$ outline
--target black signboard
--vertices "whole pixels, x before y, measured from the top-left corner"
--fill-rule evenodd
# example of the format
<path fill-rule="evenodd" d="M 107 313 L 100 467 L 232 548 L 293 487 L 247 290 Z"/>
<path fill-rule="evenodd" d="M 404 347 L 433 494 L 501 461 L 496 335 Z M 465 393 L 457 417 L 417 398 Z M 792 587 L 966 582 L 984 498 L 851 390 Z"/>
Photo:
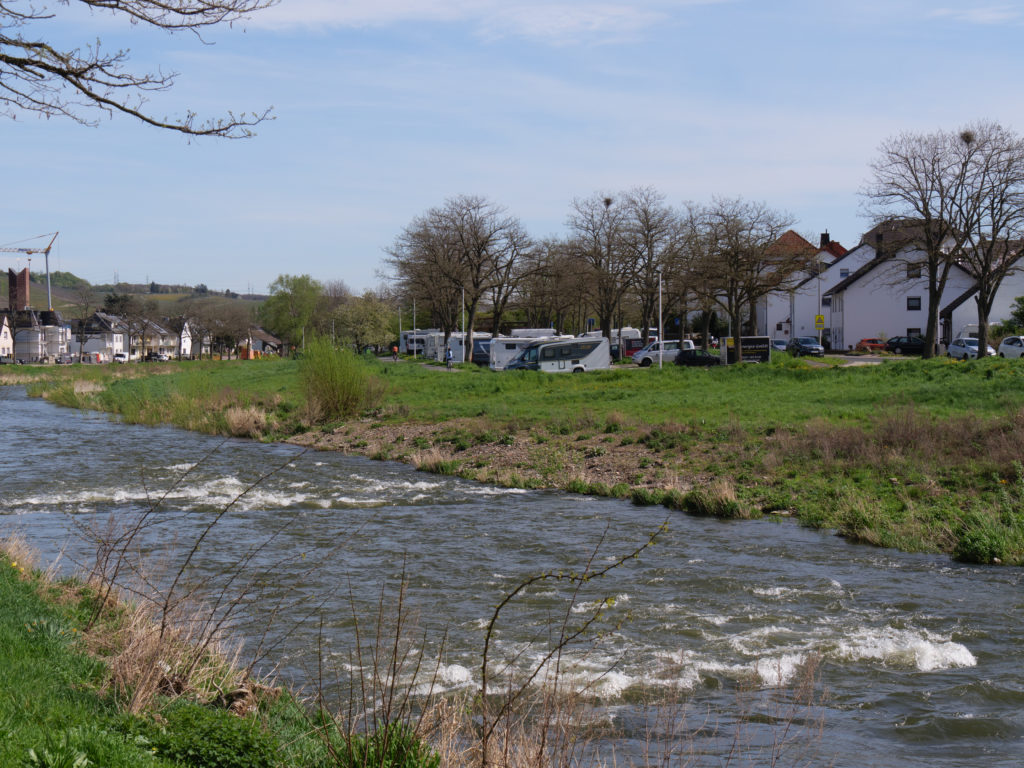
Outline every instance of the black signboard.
<path fill-rule="evenodd" d="M 770 362 L 771 348 L 771 338 L 766 336 L 752 336 L 748 337 L 741 337 L 742 353 L 744 362 Z M 730 365 L 736 362 L 736 351 L 734 339 L 730 337 L 726 339 L 727 349 L 727 361 Z"/>

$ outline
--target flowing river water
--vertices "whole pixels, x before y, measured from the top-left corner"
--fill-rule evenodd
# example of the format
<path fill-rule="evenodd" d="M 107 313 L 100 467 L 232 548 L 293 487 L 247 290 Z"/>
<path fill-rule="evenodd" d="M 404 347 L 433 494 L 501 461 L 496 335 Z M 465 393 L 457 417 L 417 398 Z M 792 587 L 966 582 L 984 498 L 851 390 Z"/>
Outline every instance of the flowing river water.
<path fill-rule="evenodd" d="M 644 542 L 667 518 L 669 527 L 657 544 L 591 585 L 576 600 L 569 615 L 581 620 L 604 597 L 614 597 L 598 643 L 568 652 L 569 676 L 591 682 L 602 712 L 625 733 L 620 755 L 641 742 L 645 725 L 635 703 L 643 698 L 669 707 L 683 691 L 699 764 L 722 765 L 742 709 L 753 710 L 754 741 L 774 740 L 789 721 L 778 709 L 808 658 L 819 659 L 822 730 L 813 740 L 813 766 L 1020 766 L 1024 760 L 1024 570 L 962 566 L 943 556 L 908 554 L 848 544 L 830 533 L 804 529 L 790 521 L 725 522 L 563 493 L 510 490 L 415 471 L 408 466 L 244 441 L 225 441 L 172 428 L 125 426 L 102 414 L 61 409 L 9 386 L 0 389 L 0 536 L 19 530 L 49 560 L 63 550 L 65 562 L 90 562 L 91 552 L 77 531 L 131 516 L 162 500 L 139 544 L 154 564 L 176 557 L 213 518 L 230 505 L 203 543 L 187 576 L 194 582 L 213 584 L 254 545 L 270 540 L 247 561 L 269 593 L 248 618 L 271 623 L 269 661 L 293 684 L 310 684 L 319 650 L 342 663 L 352 646 L 354 615 L 369 625 L 380 601 L 392 605 L 401 579 L 425 649 L 445 647 L 436 685 L 453 691 L 477 686 L 485 625 L 500 598 L 529 576 L 551 570 L 581 570 L 595 549 L 598 568 Z M 513 606 L 495 634 L 495 655 L 526 666 L 542 654 L 544 629 L 559 621 L 560 591 L 553 583 L 532 591 Z"/>

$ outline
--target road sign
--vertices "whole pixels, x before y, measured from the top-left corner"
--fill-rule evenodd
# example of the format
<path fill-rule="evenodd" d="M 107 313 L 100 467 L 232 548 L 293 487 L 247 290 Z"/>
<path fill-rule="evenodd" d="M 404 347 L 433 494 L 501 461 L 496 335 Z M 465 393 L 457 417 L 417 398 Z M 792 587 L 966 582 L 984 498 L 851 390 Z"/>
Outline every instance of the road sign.
<path fill-rule="evenodd" d="M 814 326 L 816 330 L 820 330 L 824 329 L 825 325 L 824 315 L 819 314 L 815 316 Z"/>

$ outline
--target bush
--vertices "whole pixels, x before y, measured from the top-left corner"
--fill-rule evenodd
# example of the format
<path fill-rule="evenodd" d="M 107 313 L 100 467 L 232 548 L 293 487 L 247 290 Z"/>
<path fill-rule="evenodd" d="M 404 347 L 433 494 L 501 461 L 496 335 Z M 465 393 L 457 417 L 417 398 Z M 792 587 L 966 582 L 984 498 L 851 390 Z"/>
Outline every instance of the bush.
<path fill-rule="evenodd" d="M 225 710 L 210 709 L 191 703 L 176 703 L 163 713 L 167 721 L 166 726 L 152 732 L 148 738 L 156 754 L 196 768 L 274 768 L 278 746 L 273 738 L 264 732 L 254 720 L 241 718 Z"/>
<path fill-rule="evenodd" d="M 336 349 L 326 338 L 319 338 L 308 344 L 301 360 L 301 377 L 311 420 L 327 421 L 352 416 L 377 404 L 382 396 L 379 382 L 368 372 L 366 364 L 350 351 Z"/>

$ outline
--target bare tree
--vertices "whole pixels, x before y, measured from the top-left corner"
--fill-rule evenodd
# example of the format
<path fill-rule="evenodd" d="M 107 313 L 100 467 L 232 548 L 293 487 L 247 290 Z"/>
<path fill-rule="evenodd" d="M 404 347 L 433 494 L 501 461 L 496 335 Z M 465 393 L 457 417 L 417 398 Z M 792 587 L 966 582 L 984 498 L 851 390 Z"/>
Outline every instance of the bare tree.
<path fill-rule="evenodd" d="M 772 247 L 781 234 L 792 225 L 792 218 L 770 208 L 765 203 L 716 198 L 710 205 L 690 211 L 691 243 L 696 255 L 692 267 L 697 282 L 703 285 L 703 289 L 729 316 L 735 344 L 737 362 L 742 360 L 741 332 L 743 313 L 764 296 L 773 291 L 789 289 L 809 266 L 807 254 Z"/>
<path fill-rule="evenodd" d="M 394 277 L 398 295 L 405 301 L 418 301 L 429 308 L 432 320 L 442 329 L 446 347 L 451 334 L 457 329 L 461 304 L 461 289 L 458 281 L 449 277 L 458 273 L 458 260 L 454 245 L 437 218 L 427 215 L 413 220 L 399 235 L 389 250 L 387 262 Z"/>
<path fill-rule="evenodd" d="M 568 222 L 572 232 L 570 247 L 581 263 L 587 267 L 591 281 L 592 300 L 603 334 L 610 339 L 613 320 L 623 298 L 632 286 L 636 273 L 636 252 L 626 247 L 623 238 L 628 216 L 627 206 L 617 205 L 614 197 L 598 194 L 589 198 L 574 200 Z"/>
<path fill-rule="evenodd" d="M 253 126 L 269 118 L 270 110 L 199 121 L 193 111 L 177 119 L 159 118 L 146 109 L 147 94 L 167 90 L 175 84 L 176 72 L 133 72 L 127 68 L 128 50 L 104 50 L 99 40 L 78 45 L 56 45 L 57 31 L 49 27 L 50 34 L 40 34 L 41 30 L 59 23 L 66 12 L 59 9 L 72 5 L 127 18 L 130 22 L 171 32 L 187 31 L 199 37 L 206 28 L 240 21 L 252 13 L 274 4 L 277 0 L 73 0 L 27 3 L 0 0 L 0 113 L 13 118 L 26 113 L 66 117 L 86 125 L 96 125 L 98 113 L 123 113 L 153 126 L 194 136 L 249 137 Z"/>
<path fill-rule="evenodd" d="M 968 233 L 955 222 L 964 217 L 961 212 L 974 207 L 970 201 L 969 174 L 979 144 L 963 141 L 949 131 L 929 134 L 905 133 L 885 141 L 879 148 L 879 158 L 870 165 L 873 177 L 862 192 L 868 210 L 878 222 L 896 218 L 895 229 L 914 229 L 914 239 L 923 251 L 928 285 L 928 312 L 926 324 L 924 357 L 934 356 L 938 339 L 938 313 L 950 270 L 962 253 Z"/>
<path fill-rule="evenodd" d="M 988 344 L 989 317 L 997 292 L 1006 276 L 1017 269 L 1024 237 L 1024 138 L 994 123 L 980 123 L 959 132 L 958 138 L 971 161 L 966 178 L 967 193 L 956 211 L 956 227 L 965 234 L 964 248 L 960 254 L 960 264 L 976 279 L 979 356 L 983 356 Z"/>
<path fill-rule="evenodd" d="M 678 214 L 664 202 L 664 195 L 650 187 L 634 189 L 626 195 L 624 204 L 628 213 L 623 235 L 624 247 L 631 253 L 635 266 L 635 291 L 640 313 L 644 341 L 656 316 L 659 296 L 659 276 L 666 272 L 676 262 L 680 247 L 681 233 Z"/>

